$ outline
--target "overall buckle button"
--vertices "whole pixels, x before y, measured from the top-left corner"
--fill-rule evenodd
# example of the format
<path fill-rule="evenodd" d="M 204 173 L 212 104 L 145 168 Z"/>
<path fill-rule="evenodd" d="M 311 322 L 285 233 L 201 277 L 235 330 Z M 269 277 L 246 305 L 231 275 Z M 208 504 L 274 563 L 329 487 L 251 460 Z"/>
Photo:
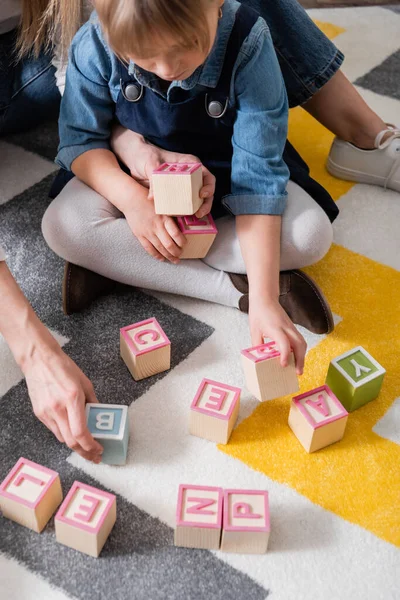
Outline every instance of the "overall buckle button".
<path fill-rule="evenodd" d="M 221 102 L 214 100 L 210 102 L 208 108 L 209 115 L 215 118 L 221 117 L 224 111 L 224 107 Z"/>
<path fill-rule="evenodd" d="M 128 83 L 123 90 L 123 94 L 126 100 L 130 102 L 136 102 L 141 98 L 142 94 L 142 87 L 133 83 Z"/>

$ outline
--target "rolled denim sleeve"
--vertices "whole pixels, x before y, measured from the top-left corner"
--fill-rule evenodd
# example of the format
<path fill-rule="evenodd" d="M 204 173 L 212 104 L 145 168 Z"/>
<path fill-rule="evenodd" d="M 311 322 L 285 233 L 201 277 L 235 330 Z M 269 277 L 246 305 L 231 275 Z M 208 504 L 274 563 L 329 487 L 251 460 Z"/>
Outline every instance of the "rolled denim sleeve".
<path fill-rule="evenodd" d="M 70 170 L 72 162 L 80 155 L 90 150 L 100 148 L 110 149 L 109 143 L 110 133 L 115 107 L 109 88 L 109 83 L 112 69 L 110 56 L 95 27 L 89 22 L 83 26 L 75 37 L 70 50 L 65 89 L 61 104 L 59 124 L 60 142 L 56 159 L 56 163 L 65 169 Z"/>
<path fill-rule="evenodd" d="M 246 53 L 247 59 L 242 60 L 237 69 L 233 85 L 237 112 L 232 140 L 233 150 L 231 185 L 231 194 L 223 197 L 223 204 L 233 215 L 250 214 L 262 214 L 281 215 L 285 209 L 287 193 L 286 189 L 289 177 L 289 171 L 282 157 L 287 137 L 288 103 L 284 82 L 268 28 L 264 21 L 259 20 L 255 26 L 257 33 L 255 41 L 252 33 L 244 44 L 241 51 Z"/>

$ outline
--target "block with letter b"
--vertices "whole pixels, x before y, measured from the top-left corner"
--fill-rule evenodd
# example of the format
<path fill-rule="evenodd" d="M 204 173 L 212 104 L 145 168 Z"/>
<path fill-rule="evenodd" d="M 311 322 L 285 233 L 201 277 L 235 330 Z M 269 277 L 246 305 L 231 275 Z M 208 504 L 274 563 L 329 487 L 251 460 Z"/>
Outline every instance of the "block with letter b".
<path fill-rule="evenodd" d="M 290 410 L 288 423 L 293 432 L 307 452 L 313 452 L 332 444 L 342 439 L 345 431 L 348 415 L 346 410 L 332 391 L 327 385 L 325 385 L 303 394 L 293 397 Z"/>
<path fill-rule="evenodd" d="M 205 257 L 214 241 L 218 231 L 210 213 L 199 219 L 194 215 L 190 216 L 178 217 L 177 221 L 179 228 L 186 238 L 187 242 L 180 257 L 182 259 L 200 259 Z"/>
<path fill-rule="evenodd" d="M 271 341 L 261 345 L 241 351 L 242 364 L 245 375 L 247 388 L 259 401 L 264 401 L 287 395 L 295 392 L 299 390 L 299 385 L 296 371 L 293 351 L 291 352 L 287 367 L 282 367 L 280 363 L 280 353 L 275 342 Z"/>
<path fill-rule="evenodd" d="M 326 383 L 332 390 L 346 409 L 351 412 L 376 398 L 380 392 L 386 371 L 362 346 L 358 346 L 331 361 L 326 379 Z"/>
<path fill-rule="evenodd" d="M 199 195 L 203 184 L 202 167 L 201 163 L 164 163 L 153 172 L 152 177 L 152 183 L 155 207 L 156 214 L 175 216 L 186 215 L 192 215 L 196 213 L 203 203 Z"/>
<path fill-rule="evenodd" d="M 121 356 L 135 380 L 139 380 L 170 369 L 171 344 L 168 338 L 155 318 L 151 318 L 123 328 L 120 331 L 120 350 Z"/>
<path fill-rule="evenodd" d="M 128 447 L 129 437 L 128 408 L 122 405 L 102 404 L 94 404 L 88 403 L 86 406 L 86 415 L 88 428 L 93 437 L 103 446 L 102 462 L 111 465 L 124 465 L 126 462 L 126 458 Z"/>
<path fill-rule="evenodd" d="M 267 491 L 243 490 L 236 490 L 230 489 L 224 491 L 224 507 L 223 526 L 221 546 L 221 550 L 227 552 L 261 554 L 267 552 L 270 530 L 270 523 L 268 493 Z"/>
<path fill-rule="evenodd" d="M 41 532 L 62 501 L 62 492 L 60 480 L 58 473 L 31 461 L 21 457 L 0 486 L 0 508 L 4 516 L 16 522 L 37 532 Z"/>
<path fill-rule="evenodd" d="M 234 387 L 208 379 L 203 379 L 191 405 L 190 416 L 190 434 L 204 438 L 213 442 L 226 444 L 228 441 L 238 416 L 240 404 L 240 388 Z"/>
<path fill-rule="evenodd" d="M 218 549 L 220 545 L 221 530 L 222 524 L 223 492 L 222 488 L 180 484 L 179 489 L 176 517 L 175 540 L 175 545 L 191 548 L 214 549 Z"/>
<path fill-rule="evenodd" d="M 55 526 L 56 538 L 58 542 L 79 551 L 95 557 L 99 555 L 116 521 L 116 497 L 112 494 L 82 483 L 75 481 L 55 517 Z"/>

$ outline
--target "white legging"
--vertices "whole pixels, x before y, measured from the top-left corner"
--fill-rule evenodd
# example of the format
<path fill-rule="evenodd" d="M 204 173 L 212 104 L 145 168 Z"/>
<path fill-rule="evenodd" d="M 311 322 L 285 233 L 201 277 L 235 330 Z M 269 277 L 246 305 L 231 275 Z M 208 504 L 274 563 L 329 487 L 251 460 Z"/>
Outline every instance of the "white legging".
<path fill-rule="evenodd" d="M 50 248 L 63 259 L 82 266 L 116 281 L 140 288 L 183 295 L 237 307 L 241 295 L 234 287 L 227 273 L 247 273 L 236 234 L 235 219 L 229 215 L 217 220 L 219 233 L 206 258 L 202 260 L 184 260 L 178 265 L 156 260 L 147 254 L 131 231 L 122 213 L 103 197 L 74 177 L 50 205 L 45 213 L 42 224 L 43 234 Z M 314 263 L 321 259 L 330 248 L 333 236 L 331 223 L 325 213 L 308 194 L 296 184 L 290 181 L 288 185 L 288 203 L 282 219 L 281 250 L 281 270 L 298 269 Z"/>

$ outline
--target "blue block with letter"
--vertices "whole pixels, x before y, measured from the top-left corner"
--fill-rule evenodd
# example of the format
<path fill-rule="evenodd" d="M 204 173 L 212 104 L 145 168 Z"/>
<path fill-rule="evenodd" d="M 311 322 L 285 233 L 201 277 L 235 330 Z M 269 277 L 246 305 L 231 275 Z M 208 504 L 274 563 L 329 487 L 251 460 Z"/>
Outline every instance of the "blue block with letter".
<path fill-rule="evenodd" d="M 86 413 L 88 429 L 93 436 L 103 447 L 102 462 L 111 465 L 122 465 L 126 464 L 126 460 L 129 438 L 128 409 L 126 406 L 110 404 L 92 404 L 88 403 L 86 406 Z"/>

